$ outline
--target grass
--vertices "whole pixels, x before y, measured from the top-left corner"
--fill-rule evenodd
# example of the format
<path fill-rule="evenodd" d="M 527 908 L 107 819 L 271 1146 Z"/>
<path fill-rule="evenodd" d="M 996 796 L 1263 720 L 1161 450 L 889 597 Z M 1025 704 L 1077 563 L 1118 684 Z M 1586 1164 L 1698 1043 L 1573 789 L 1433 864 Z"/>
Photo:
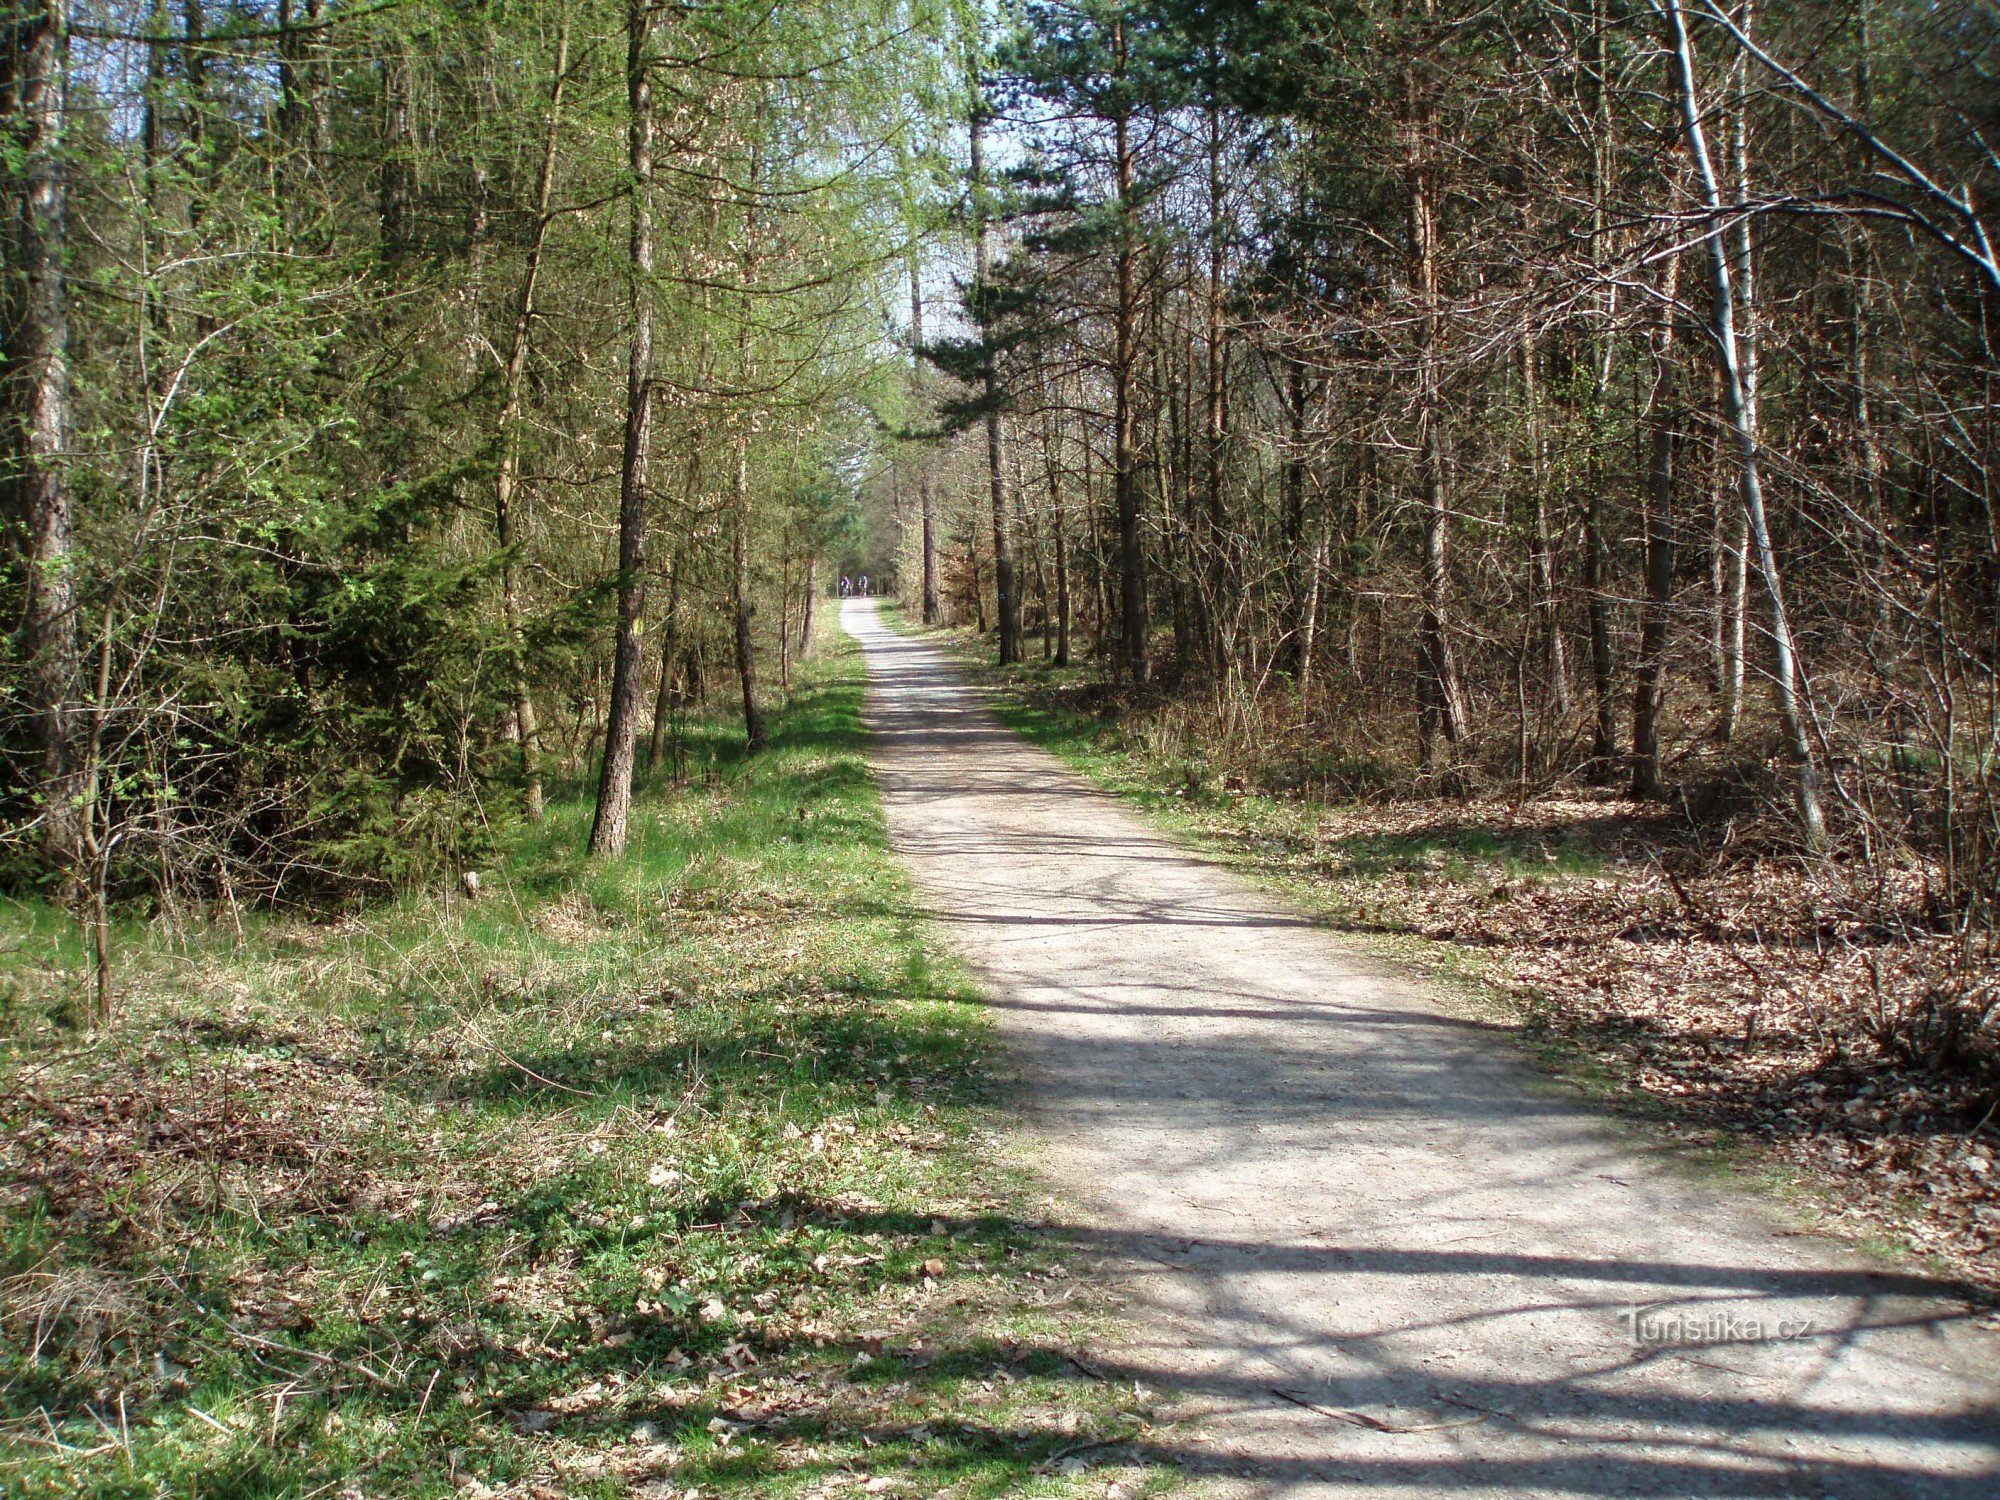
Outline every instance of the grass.
<path fill-rule="evenodd" d="M 64 1028 L 82 981 L 81 956 L 46 912 L 17 908 L 0 940 L 12 958 L 0 1060 L 0 1491 L 17 1496 L 612 1496 L 1141 1493 L 1170 1483 L 1121 1442 L 1145 1431 L 1151 1393 L 1097 1381 L 1071 1352 L 1107 1315 L 1069 1279 L 1070 1247 L 1032 1224 L 1023 1182 L 995 1163 L 996 1048 L 969 979 L 914 910 L 862 759 L 859 658 L 841 648 L 810 664 L 764 755 L 746 761 L 731 727 L 692 725 L 688 784 L 652 786 L 637 802 L 630 855 L 612 864 L 579 860 L 590 808 L 580 796 L 556 802 L 544 826 L 512 836 L 476 900 L 437 891 L 333 923 L 266 918 L 223 934 L 123 932 L 119 1022 L 94 1038 Z"/>

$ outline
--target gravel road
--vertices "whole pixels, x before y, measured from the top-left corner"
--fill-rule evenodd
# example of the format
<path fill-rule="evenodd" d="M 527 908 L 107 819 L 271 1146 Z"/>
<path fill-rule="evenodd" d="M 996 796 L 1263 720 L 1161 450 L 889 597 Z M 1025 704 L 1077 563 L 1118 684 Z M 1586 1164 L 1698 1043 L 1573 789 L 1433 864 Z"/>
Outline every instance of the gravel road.
<path fill-rule="evenodd" d="M 1465 1016 L 1155 831 L 990 717 L 941 652 L 888 630 L 871 601 L 848 601 L 841 618 L 867 652 L 874 755 L 893 838 L 933 912 L 983 977 L 1023 1082 L 1021 1138 L 1063 1222 L 1090 1246 L 1129 1314 L 1128 1330 L 1094 1362 L 1171 1394 L 1178 1419 L 1157 1432 L 1153 1451 L 1261 1495 L 2000 1496 L 2000 1340 L 1949 1282 L 1802 1234 L 1780 1209 L 1750 1193 L 1692 1179 L 1633 1129 L 1609 1121 L 1522 1062 L 1502 1026 Z"/>

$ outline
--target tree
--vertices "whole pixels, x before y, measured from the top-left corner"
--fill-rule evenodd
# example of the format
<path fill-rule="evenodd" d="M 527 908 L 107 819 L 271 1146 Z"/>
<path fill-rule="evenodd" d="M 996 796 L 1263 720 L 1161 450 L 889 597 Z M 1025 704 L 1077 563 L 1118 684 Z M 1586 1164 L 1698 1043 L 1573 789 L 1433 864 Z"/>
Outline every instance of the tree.
<path fill-rule="evenodd" d="M 590 842 L 591 853 L 602 856 L 622 854 L 626 843 L 638 733 L 646 589 L 647 506 L 653 422 L 655 233 L 652 201 L 654 135 L 652 78 L 654 17 L 650 0 L 628 0 L 627 45 L 628 148 L 630 217 L 626 423 L 621 465 L 618 519 L 618 626 L 598 795 Z"/>
<path fill-rule="evenodd" d="M 1787 754 L 1793 764 L 1794 794 L 1800 826 L 1808 841 L 1821 842 L 1825 831 L 1818 772 L 1801 699 L 1796 643 L 1764 501 L 1762 440 L 1753 348 L 1738 325 L 1738 278 L 1749 262 L 1734 266 L 1723 233 L 1724 196 L 1707 140 L 1694 51 L 1681 6 L 1672 2 L 1659 7 L 1666 20 L 1682 123 L 1708 225 L 1704 234 L 1711 274 L 1712 334 L 1721 368 L 1725 416 L 1735 440 L 1741 500 L 1769 609 L 1771 641 L 1775 657 L 1772 684 Z M 1755 298 L 1745 298 L 1745 309 L 1754 319 Z"/>
<path fill-rule="evenodd" d="M 1020 619 L 1013 555 L 1010 480 L 999 350 L 994 346 L 993 310 L 989 287 L 991 252 L 983 145 L 988 109 L 981 60 L 971 62 L 972 96 L 969 124 L 969 192 L 975 260 L 974 279 L 970 296 L 985 351 L 981 372 L 991 507 L 999 662 L 1004 666 L 1020 661 Z"/>
<path fill-rule="evenodd" d="M 21 595 L 19 637 L 33 741 L 39 758 L 38 815 L 49 866 L 67 886 L 81 879 L 85 832 L 78 800 L 87 774 L 77 741 L 74 700 L 80 674 L 71 479 L 71 368 L 67 238 L 69 165 L 65 131 L 69 69 L 67 8 L 55 0 L 33 0 L 0 21 L 0 102 L 5 104 L 12 189 L 8 203 L 5 368 L 0 374 L 6 432 L 0 479 Z"/>

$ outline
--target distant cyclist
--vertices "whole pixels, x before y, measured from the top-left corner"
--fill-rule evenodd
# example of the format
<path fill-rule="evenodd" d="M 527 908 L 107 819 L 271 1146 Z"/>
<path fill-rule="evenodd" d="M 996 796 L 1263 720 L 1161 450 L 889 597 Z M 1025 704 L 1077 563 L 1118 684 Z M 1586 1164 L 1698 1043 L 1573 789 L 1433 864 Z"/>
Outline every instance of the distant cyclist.
<path fill-rule="evenodd" d="M 844 598 L 850 597 L 853 591 L 852 581 L 848 575 L 842 575 L 839 580 L 839 597 Z"/>
<path fill-rule="evenodd" d="M 867 575 L 864 574 L 859 576 L 858 585 L 858 589 L 860 596 L 864 598 L 869 597 L 869 581 Z"/>

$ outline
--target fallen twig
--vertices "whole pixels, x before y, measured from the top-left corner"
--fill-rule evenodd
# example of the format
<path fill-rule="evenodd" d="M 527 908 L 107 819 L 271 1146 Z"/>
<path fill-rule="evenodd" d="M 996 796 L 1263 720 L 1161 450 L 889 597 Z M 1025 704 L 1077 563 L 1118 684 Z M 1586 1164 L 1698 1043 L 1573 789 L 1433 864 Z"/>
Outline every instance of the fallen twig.
<path fill-rule="evenodd" d="M 1281 1388 L 1273 1387 L 1270 1392 L 1288 1402 L 1331 1419 L 1386 1433 L 1407 1434 L 1476 1425 L 1494 1414 L 1455 1400 L 1451 1403 L 1482 1414 L 1462 1421 L 1409 1425 L 1393 1424 L 1359 1411 L 1330 1406 Z"/>

